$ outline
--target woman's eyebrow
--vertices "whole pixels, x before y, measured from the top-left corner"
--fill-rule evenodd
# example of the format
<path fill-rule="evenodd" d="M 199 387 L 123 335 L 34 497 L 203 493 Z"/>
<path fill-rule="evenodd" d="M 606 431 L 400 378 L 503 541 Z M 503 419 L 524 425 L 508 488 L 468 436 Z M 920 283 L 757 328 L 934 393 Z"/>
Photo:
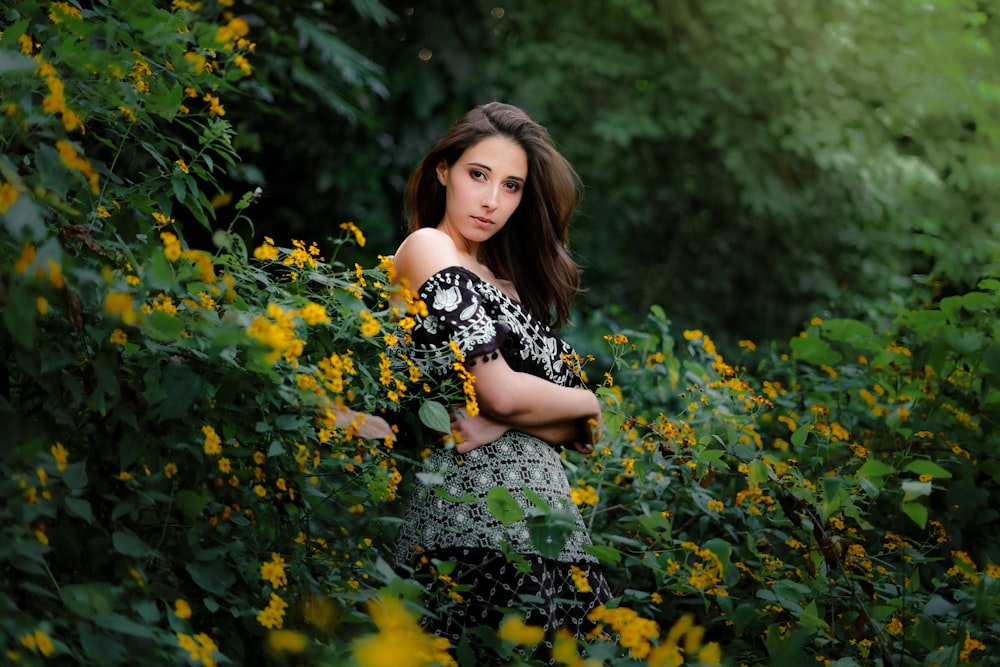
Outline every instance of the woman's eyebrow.
<path fill-rule="evenodd" d="M 478 167 L 483 169 L 492 173 L 492 168 L 487 165 L 481 163 L 475 162 L 469 162 L 468 165 Z M 506 177 L 509 179 L 518 181 L 524 184 L 525 178 L 518 176 L 512 176 L 514 175 Z"/>

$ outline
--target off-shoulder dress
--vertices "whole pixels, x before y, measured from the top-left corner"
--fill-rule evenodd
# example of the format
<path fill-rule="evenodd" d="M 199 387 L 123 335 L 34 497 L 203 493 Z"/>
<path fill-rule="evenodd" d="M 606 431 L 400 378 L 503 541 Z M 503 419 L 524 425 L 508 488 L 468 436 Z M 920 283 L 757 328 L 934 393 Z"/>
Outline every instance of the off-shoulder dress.
<path fill-rule="evenodd" d="M 584 548 L 592 543 L 577 507 L 573 502 L 559 450 L 536 437 L 510 430 L 498 440 L 464 454 L 438 447 L 425 459 L 408 504 L 396 551 L 396 563 L 427 571 L 436 560 L 458 563 L 449 578 L 429 577 L 429 593 L 448 600 L 447 592 L 457 592 L 444 615 L 432 625 L 435 632 L 456 642 L 465 628 L 476 626 L 497 628 L 507 609 L 527 611 L 526 622 L 552 630 L 564 627 L 580 638 L 591 628 L 586 614 L 612 597 L 597 559 Z M 579 379 L 565 359 L 574 350 L 512 298 L 468 269 L 452 266 L 433 275 L 418 291 L 427 308 L 427 316 L 418 318 L 407 353 L 423 372 L 440 375 L 453 372 L 454 355 L 448 341 L 455 341 L 467 359 L 498 351 L 513 370 L 533 374 L 564 386 L 579 386 Z M 532 515 L 538 516 L 539 501 L 550 508 L 550 517 L 560 517 L 569 525 L 567 538 L 559 551 L 556 543 L 543 544 L 544 556 L 532 539 Z M 526 519 L 503 523 L 490 511 L 488 495 L 495 487 L 505 488 Z M 493 491 L 494 502 L 504 494 Z"/>

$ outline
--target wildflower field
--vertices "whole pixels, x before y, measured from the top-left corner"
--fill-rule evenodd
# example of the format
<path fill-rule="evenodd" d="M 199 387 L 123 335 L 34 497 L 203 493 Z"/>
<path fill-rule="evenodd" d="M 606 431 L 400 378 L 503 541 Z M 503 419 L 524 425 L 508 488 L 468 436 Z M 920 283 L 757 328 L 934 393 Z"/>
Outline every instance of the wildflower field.
<path fill-rule="evenodd" d="M 390 304 L 390 259 L 364 266 L 348 257 L 366 242 L 363 221 L 331 220 L 328 240 L 255 238 L 252 214 L 257 192 L 229 193 L 220 182 L 240 157 L 225 106 L 237 82 L 251 74 L 257 53 L 251 28 L 221 1 L 213 6 L 105 1 L 85 10 L 72 3 L 21 0 L 6 6 L 0 38 L 0 355 L 0 662 L 22 665 L 351 665 L 362 667 L 471 664 L 468 645 L 450 646 L 423 633 L 421 588 L 390 565 L 408 474 L 418 470 L 425 445 L 405 436 L 419 424 L 447 425 L 446 404 L 475 401 L 475 386 L 457 372 L 454 382 L 432 386 L 398 350 L 422 304 L 411 298 Z M 601 626 L 588 643 L 557 634 L 551 656 L 558 665 L 991 665 L 1000 651 L 1000 517 L 995 507 L 1000 477 L 996 423 L 1000 413 L 1000 276 L 983 275 L 977 290 L 944 296 L 934 290 L 865 320 L 816 316 L 790 342 L 743 343 L 723 356 L 709 332 L 673 329 L 664 303 L 639 326 L 624 328 L 598 311 L 573 330 L 580 372 L 605 401 L 606 435 L 592 455 L 564 454 L 571 485 L 617 597 L 593 617 Z M 478 633 L 508 665 L 536 664 L 531 649 L 543 636 L 512 614 L 502 627 Z M 528 514 L 499 501 L 491 508 L 502 520 L 526 521 L 538 544 L 550 548 L 566 537 L 566 520 L 541 505 Z M 194 229 L 211 243 L 193 247 Z"/>

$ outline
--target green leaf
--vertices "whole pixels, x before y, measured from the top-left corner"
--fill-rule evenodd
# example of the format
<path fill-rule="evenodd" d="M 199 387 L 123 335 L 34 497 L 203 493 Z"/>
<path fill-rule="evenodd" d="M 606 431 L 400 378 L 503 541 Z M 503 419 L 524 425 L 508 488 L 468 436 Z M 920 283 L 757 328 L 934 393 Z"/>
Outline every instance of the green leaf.
<path fill-rule="evenodd" d="M 790 437 L 791 444 L 797 447 L 801 447 L 806 443 L 810 430 L 803 425 L 799 425 Z"/>
<path fill-rule="evenodd" d="M 924 460 L 915 460 L 906 465 L 905 470 L 921 475 L 927 475 L 933 478 L 951 478 L 952 474 L 947 470 L 932 461 Z"/>
<path fill-rule="evenodd" d="M 184 516 L 190 519 L 194 519 L 198 517 L 210 500 L 209 496 L 190 490 L 182 490 L 177 493 L 175 501 L 176 504 Z"/>
<path fill-rule="evenodd" d="M 141 624 L 119 614 L 102 614 L 94 616 L 92 620 L 100 627 L 114 632 L 144 639 L 153 639 L 159 635 L 158 629 L 147 624 Z"/>
<path fill-rule="evenodd" d="M 901 508 L 905 514 L 917 524 L 921 529 L 925 528 L 928 517 L 928 509 L 922 504 L 918 502 L 903 502 Z"/>
<path fill-rule="evenodd" d="M 769 479 L 769 470 L 767 465 L 762 459 L 753 459 L 748 465 L 748 480 L 751 487 L 758 487 Z"/>
<path fill-rule="evenodd" d="M 109 613 L 113 610 L 118 591 L 109 584 L 95 583 L 63 586 L 60 590 L 60 596 L 63 602 L 71 612 L 83 618 L 89 619 L 95 615 Z"/>
<path fill-rule="evenodd" d="M 994 343 L 985 350 L 983 354 L 983 363 L 988 373 L 994 378 L 993 383 L 1000 385 L 1000 343 Z"/>
<path fill-rule="evenodd" d="M 119 529 L 112 534 L 112 542 L 116 552 L 128 556 L 139 558 L 146 558 L 155 554 L 152 548 L 147 545 L 141 538 L 134 533 L 126 529 Z"/>
<path fill-rule="evenodd" d="M 528 528 L 533 545 L 543 557 L 554 559 L 558 557 L 570 535 L 579 528 L 568 516 L 544 515 L 530 518 Z"/>
<path fill-rule="evenodd" d="M 127 652 L 123 644 L 104 634 L 93 632 L 89 627 L 82 627 L 80 631 L 80 639 L 82 648 L 88 659 L 87 664 L 98 666 L 105 665 L 117 665 L 128 661 Z"/>
<path fill-rule="evenodd" d="M 186 569 L 196 584 L 203 589 L 211 593 L 222 596 L 235 582 L 235 573 L 220 560 L 213 560 L 208 562 L 194 561 L 187 564 Z"/>
<path fill-rule="evenodd" d="M 64 498 L 68 513 L 82 519 L 88 523 L 93 523 L 94 519 L 91 503 L 83 498 L 69 497 Z"/>
<path fill-rule="evenodd" d="M 882 477 L 894 473 L 895 469 L 891 466 L 883 462 L 875 460 L 868 460 L 858 469 L 858 476 L 875 477 Z"/>
<path fill-rule="evenodd" d="M 552 509 L 547 501 L 531 489 L 526 486 L 521 489 L 529 501 L 534 505 L 545 512 L 548 512 Z"/>
<path fill-rule="evenodd" d="M 426 400 L 421 403 L 418 413 L 419 419 L 423 425 L 432 430 L 444 433 L 450 433 L 451 429 L 450 424 L 450 416 L 446 407 L 437 401 Z"/>
<path fill-rule="evenodd" d="M 597 558 L 601 561 L 612 565 L 616 565 L 621 562 L 622 556 L 621 552 L 615 548 L 603 545 L 585 545 L 583 545 L 583 550 Z"/>
<path fill-rule="evenodd" d="M 8 292 L 8 300 L 3 309 L 3 317 L 6 327 L 16 344 L 26 349 L 34 348 L 37 328 L 37 303 L 35 297 L 26 289 L 17 288 Z"/>
<path fill-rule="evenodd" d="M 87 486 L 88 480 L 86 465 L 86 461 L 80 461 L 69 463 L 61 473 L 64 484 L 72 491 L 81 491 Z"/>
<path fill-rule="evenodd" d="M 168 363 L 161 378 L 147 377 L 147 381 L 157 382 L 152 388 L 157 395 L 163 397 L 159 401 L 155 413 L 158 419 L 164 420 L 184 418 L 188 414 L 192 405 L 199 399 L 204 389 L 204 380 L 186 363 Z"/>
<path fill-rule="evenodd" d="M 962 296 L 962 304 L 965 309 L 972 311 L 981 311 L 993 309 L 998 305 L 996 296 L 982 292 L 968 292 Z"/>
<path fill-rule="evenodd" d="M 843 480 L 839 478 L 824 477 L 822 481 L 823 492 L 822 515 L 825 519 L 834 515 L 839 511 L 843 504 L 846 494 L 843 487 Z"/>
<path fill-rule="evenodd" d="M 792 338 L 790 342 L 790 346 L 796 358 L 802 361 L 816 366 L 827 365 L 832 366 L 841 361 L 841 355 L 832 349 L 828 343 L 815 335 L 806 335 Z"/>
<path fill-rule="evenodd" d="M 859 321 L 851 319 L 833 319 L 822 322 L 822 330 L 825 336 L 831 341 L 851 343 L 857 345 L 866 341 L 874 337 L 874 332 L 870 326 Z"/>
<path fill-rule="evenodd" d="M 520 507 L 511 495 L 508 489 L 504 487 L 495 487 L 486 494 L 487 505 L 490 511 L 496 519 L 505 525 L 509 525 L 513 523 L 524 519 L 524 514 Z"/>
<path fill-rule="evenodd" d="M 28 56 L 3 49 L 5 50 L 0 50 L 0 75 L 32 72 L 38 67 L 38 63 Z"/>

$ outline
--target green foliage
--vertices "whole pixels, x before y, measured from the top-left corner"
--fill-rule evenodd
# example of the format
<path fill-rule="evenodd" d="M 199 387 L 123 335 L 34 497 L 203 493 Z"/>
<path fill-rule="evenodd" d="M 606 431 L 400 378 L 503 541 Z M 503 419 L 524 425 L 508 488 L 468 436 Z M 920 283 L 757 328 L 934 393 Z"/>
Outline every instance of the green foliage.
<path fill-rule="evenodd" d="M 995 536 L 1000 517 L 990 503 L 999 483 L 995 423 L 1000 414 L 997 356 L 1000 281 L 983 279 L 976 291 L 943 299 L 937 307 L 902 312 L 882 331 L 856 319 L 815 320 L 789 345 L 748 353 L 753 368 L 731 366 L 702 331 L 685 331 L 679 352 L 661 311 L 652 313 L 644 328 L 611 337 L 616 373 L 608 395 L 612 436 L 591 460 L 577 462 L 579 494 L 597 500 L 588 517 L 597 542 L 619 554 L 607 562 L 626 601 L 662 623 L 689 611 L 738 665 L 799 664 L 806 659 L 840 665 L 988 664 L 1000 629 L 1000 545 Z"/>
<path fill-rule="evenodd" d="M 221 167 L 237 163 L 223 101 L 248 68 L 253 48 L 245 21 L 178 3 L 169 11 L 146 3 L 114 2 L 83 12 L 66 3 L 21 2 L 4 10 L 9 23 L 0 40 L 4 82 L 0 282 L 2 371 L 0 414 L 6 444 L 0 452 L 3 542 L 0 552 L 0 644 L 6 660 L 30 664 L 43 657 L 69 664 L 132 664 L 136 655 L 155 663 L 256 664 L 284 645 L 267 628 L 311 627 L 312 650 L 327 644 L 329 657 L 343 656 L 355 601 L 382 563 L 371 551 L 380 532 L 372 509 L 394 498 L 399 482 L 389 428 L 372 414 L 397 405 L 412 376 L 404 359 L 385 355 L 393 335 L 404 336 L 406 319 L 391 324 L 385 268 L 355 269 L 320 259 L 317 247 L 296 241 L 282 249 L 267 241 L 250 256 L 238 233 L 256 194 L 244 195 L 228 228 L 216 228 L 212 200 Z M 190 248 L 176 219 L 185 216 L 213 229 L 211 251 Z M 336 245 L 365 243 L 360 229 L 344 223 Z"/>
<path fill-rule="evenodd" d="M 507 2 L 385 3 L 400 19 L 377 35 L 357 26 L 372 58 L 385 66 L 389 98 L 375 110 L 369 148 L 351 167 L 351 181 L 381 182 L 388 212 L 396 216 L 403 182 L 424 150 L 468 107 L 495 98 L 519 104 L 544 123 L 580 173 L 587 193 L 572 235 L 574 252 L 585 266 L 586 310 L 619 304 L 619 319 L 642 319 L 650 304 L 665 305 L 676 321 L 713 329 L 722 341 L 787 337 L 804 318 L 828 308 L 861 317 L 888 294 L 908 299 L 917 274 L 929 275 L 953 291 L 966 291 L 996 256 L 997 87 L 996 18 L 986 2 L 887 3 L 777 0 L 622 2 Z M 343 206 L 375 213 L 367 186 L 355 205 L 349 196 Z"/>
<path fill-rule="evenodd" d="M 395 345 L 406 336 L 415 303 L 389 300 L 387 262 L 353 265 L 339 256 L 366 242 L 356 225 L 339 224 L 329 251 L 295 239 L 245 246 L 259 193 L 247 192 L 222 223 L 223 179 L 240 172 L 241 136 L 227 120 L 263 55 L 252 46 L 259 23 L 177 2 L 172 9 L 115 0 L 78 12 L 73 4 L 22 1 L 5 8 L 0 63 L 4 84 L 0 132 L 0 416 L 5 438 L 0 458 L 0 652 L 18 664 L 194 664 L 399 664 L 399 651 L 420 664 L 451 663 L 444 646 L 423 634 L 415 619 L 427 612 L 417 584 L 388 567 L 404 467 L 416 465 L 423 442 L 403 452 L 381 418 L 445 427 L 448 405 L 467 398 L 462 381 L 429 387 Z M 642 325 L 609 335 L 608 374 L 597 391 L 606 402 L 607 435 L 591 458 L 566 453 L 571 483 L 618 598 L 599 617 L 607 634 L 586 646 L 587 657 L 610 665 L 715 663 L 718 645 L 731 664 L 942 665 L 987 664 L 1000 645 L 1000 548 L 992 499 L 1000 482 L 997 448 L 1000 280 L 987 277 L 974 288 L 878 318 L 814 320 L 789 343 L 747 348 L 744 366 L 730 364 L 701 330 L 674 334 L 663 310 L 655 306 Z M 566 518 L 539 501 L 525 512 L 499 489 L 488 497 L 490 510 L 506 522 L 524 518 L 541 549 L 552 550 L 568 535 Z M 537 632 L 510 622 L 477 633 L 511 664 L 533 664 Z M 584 664 L 577 641 L 555 638 L 563 664 Z M 614 11 L 648 24 L 646 5 L 619 3 Z M 348 56 L 311 27 L 307 31 L 333 60 Z M 375 3 L 358 3 L 372 21 L 388 20 Z M 597 317 L 587 332 L 599 341 L 611 327 Z M 637 131 L 655 139 L 656 125 L 640 122 Z M 680 10 L 671 17 L 698 32 Z"/>

